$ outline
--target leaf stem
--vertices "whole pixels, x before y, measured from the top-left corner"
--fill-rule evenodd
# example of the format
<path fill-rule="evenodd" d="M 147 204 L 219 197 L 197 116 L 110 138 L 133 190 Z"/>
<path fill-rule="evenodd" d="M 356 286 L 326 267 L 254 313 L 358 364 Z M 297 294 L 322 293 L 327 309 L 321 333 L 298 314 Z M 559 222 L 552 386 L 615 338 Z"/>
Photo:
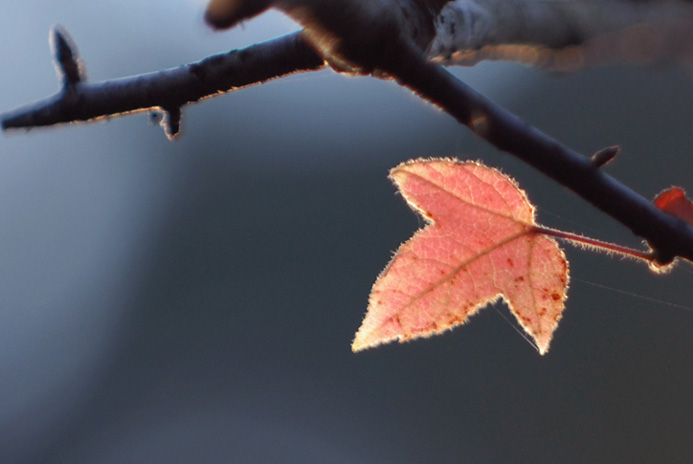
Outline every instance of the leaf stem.
<path fill-rule="evenodd" d="M 569 232 L 563 231 L 542 226 L 538 225 L 533 227 L 535 232 L 554 237 L 571 243 L 572 244 L 595 251 L 605 252 L 610 254 L 615 253 L 627 257 L 645 261 L 651 264 L 655 258 L 655 254 L 651 250 L 643 251 L 620 245 Z"/>

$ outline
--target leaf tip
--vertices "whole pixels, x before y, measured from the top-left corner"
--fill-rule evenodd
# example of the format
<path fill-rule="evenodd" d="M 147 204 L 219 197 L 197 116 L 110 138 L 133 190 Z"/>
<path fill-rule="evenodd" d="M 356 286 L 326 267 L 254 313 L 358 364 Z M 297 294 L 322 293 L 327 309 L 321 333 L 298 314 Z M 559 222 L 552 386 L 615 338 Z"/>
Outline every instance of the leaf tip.
<path fill-rule="evenodd" d="M 540 341 L 539 340 L 535 338 L 536 344 L 537 342 L 537 348 L 540 355 L 543 356 L 547 354 L 549 350 L 549 348 L 551 337 L 548 338 L 548 339 Z"/>
<path fill-rule="evenodd" d="M 547 354 L 549 350 L 553 335 L 558 326 L 558 321 L 562 317 L 558 316 L 554 324 L 549 324 L 549 326 L 540 328 L 539 330 L 535 332 L 526 328 L 525 329 L 528 334 L 534 341 L 534 345 L 538 353 L 543 356 Z"/>
<path fill-rule="evenodd" d="M 389 340 L 384 340 L 378 337 L 377 331 L 375 331 L 372 325 L 368 321 L 368 316 L 362 324 L 355 336 L 351 346 L 352 352 L 355 353 L 374 347 L 386 342 Z"/>
<path fill-rule="evenodd" d="M 352 352 L 355 353 L 362 351 L 368 347 L 362 342 L 364 341 L 360 340 L 359 340 L 358 336 L 357 336 L 352 343 L 351 348 Z"/>

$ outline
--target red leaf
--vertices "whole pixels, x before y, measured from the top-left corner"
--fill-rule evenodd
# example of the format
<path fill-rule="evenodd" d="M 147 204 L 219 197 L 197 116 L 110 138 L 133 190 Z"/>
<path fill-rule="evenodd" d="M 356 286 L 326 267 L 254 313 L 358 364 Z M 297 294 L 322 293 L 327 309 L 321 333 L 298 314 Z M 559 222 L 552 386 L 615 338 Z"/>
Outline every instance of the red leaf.
<path fill-rule="evenodd" d="M 430 336 L 464 323 L 468 317 L 486 305 L 502 297 L 527 333 L 534 338 L 542 355 L 546 352 L 563 310 L 568 280 L 568 264 L 562 251 L 554 240 L 535 231 L 534 208 L 514 181 L 498 171 L 473 162 L 460 162 L 449 159 L 432 159 L 405 163 L 393 169 L 390 175 L 409 205 L 430 223 L 404 243 L 373 286 L 366 316 L 351 347 L 356 351 L 391 341 Z"/>
<path fill-rule="evenodd" d="M 693 202 L 687 198 L 685 193 L 681 188 L 673 187 L 662 192 L 655 198 L 654 203 L 659 208 L 668 213 L 676 216 L 693 225 Z"/>

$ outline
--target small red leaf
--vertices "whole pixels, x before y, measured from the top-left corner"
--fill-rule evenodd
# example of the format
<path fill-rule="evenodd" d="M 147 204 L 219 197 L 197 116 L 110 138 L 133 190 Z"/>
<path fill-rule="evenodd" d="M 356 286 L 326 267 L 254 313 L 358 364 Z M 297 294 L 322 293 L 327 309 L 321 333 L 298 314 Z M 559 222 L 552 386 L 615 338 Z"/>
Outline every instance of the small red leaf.
<path fill-rule="evenodd" d="M 693 225 L 693 202 L 687 198 L 685 193 L 680 187 L 671 187 L 671 188 L 662 192 L 655 198 L 654 203 L 657 207 L 668 213 L 676 216 Z"/>
<path fill-rule="evenodd" d="M 520 324 L 536 342 L 541 354 L 546 352 L 563 310 L 568 280 L 568 263 L 555 241 L 535 230 L 534 208 L 514 181 L 498 171 L 473 162 L 460 162 L 449 159 L 432 159 L 405 163 L 393 169 L 390 175 L 409 205 L 431 223 L 402 245 L 374 285 L 370 296 L 367 314 L 353 342 L 352 349 L 356 351 L 394 340 L 400 341 L 437 334 L 463 323 L 481 308 L 501 297 L 506 301 Z"/>

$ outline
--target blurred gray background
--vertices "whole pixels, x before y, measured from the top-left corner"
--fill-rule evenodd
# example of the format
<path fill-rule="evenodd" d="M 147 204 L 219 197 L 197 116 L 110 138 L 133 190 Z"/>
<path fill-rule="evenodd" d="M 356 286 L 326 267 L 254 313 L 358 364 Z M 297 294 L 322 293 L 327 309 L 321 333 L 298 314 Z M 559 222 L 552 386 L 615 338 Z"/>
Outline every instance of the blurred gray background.
<path fill-rule="evenodd" d="M 516 177 L 538 207 L 544 224 L 638 247 L 638 239 L 569 192 L 509 156 L 496 152 L 446 116 L 392 83 L 323 71 L 274 81 L 185 108 L 182 139 L 172 142 L 143 114 L 96 123 L 0 135 L 0 462 L 7 463 L 480 463 L 681 463 L 693 461 L 693 302 L 693 267 L 686 262 L 668 275 L 656 276 L 641 264 L 567 248 L 573 277 L 567 309 L 548 355 L 543 358 L 515 332 L 505 306 L 484 309 L 470 323 L 440 337 L 351 354 L 350 342 L 365 312 L 369 288 L 394 251 L 421 224 L 386 180 L 387 169 L 414 156 L 453 156 L 482 160 Z M 693 77 L 679 66 L 642 69 L 618 65 L 560 77 L 518 65 L 495 63 L 454 71 L 478 90 L 574 148 L 588 154 L 610 144 L 621 144 L 624 152 L 606 169 L 647 198 L 673 183 L 693 191 Z M 60 22 L 73 35 L 93 81 L 167 68 L 289 32 L 297 26 L 274 12 L 227 33 L 213 33 L 202 24 L 203 1 L 0 1 L 0 112 L 45 97 L 58 90 L 47 43 L 49 27 Z"/>

